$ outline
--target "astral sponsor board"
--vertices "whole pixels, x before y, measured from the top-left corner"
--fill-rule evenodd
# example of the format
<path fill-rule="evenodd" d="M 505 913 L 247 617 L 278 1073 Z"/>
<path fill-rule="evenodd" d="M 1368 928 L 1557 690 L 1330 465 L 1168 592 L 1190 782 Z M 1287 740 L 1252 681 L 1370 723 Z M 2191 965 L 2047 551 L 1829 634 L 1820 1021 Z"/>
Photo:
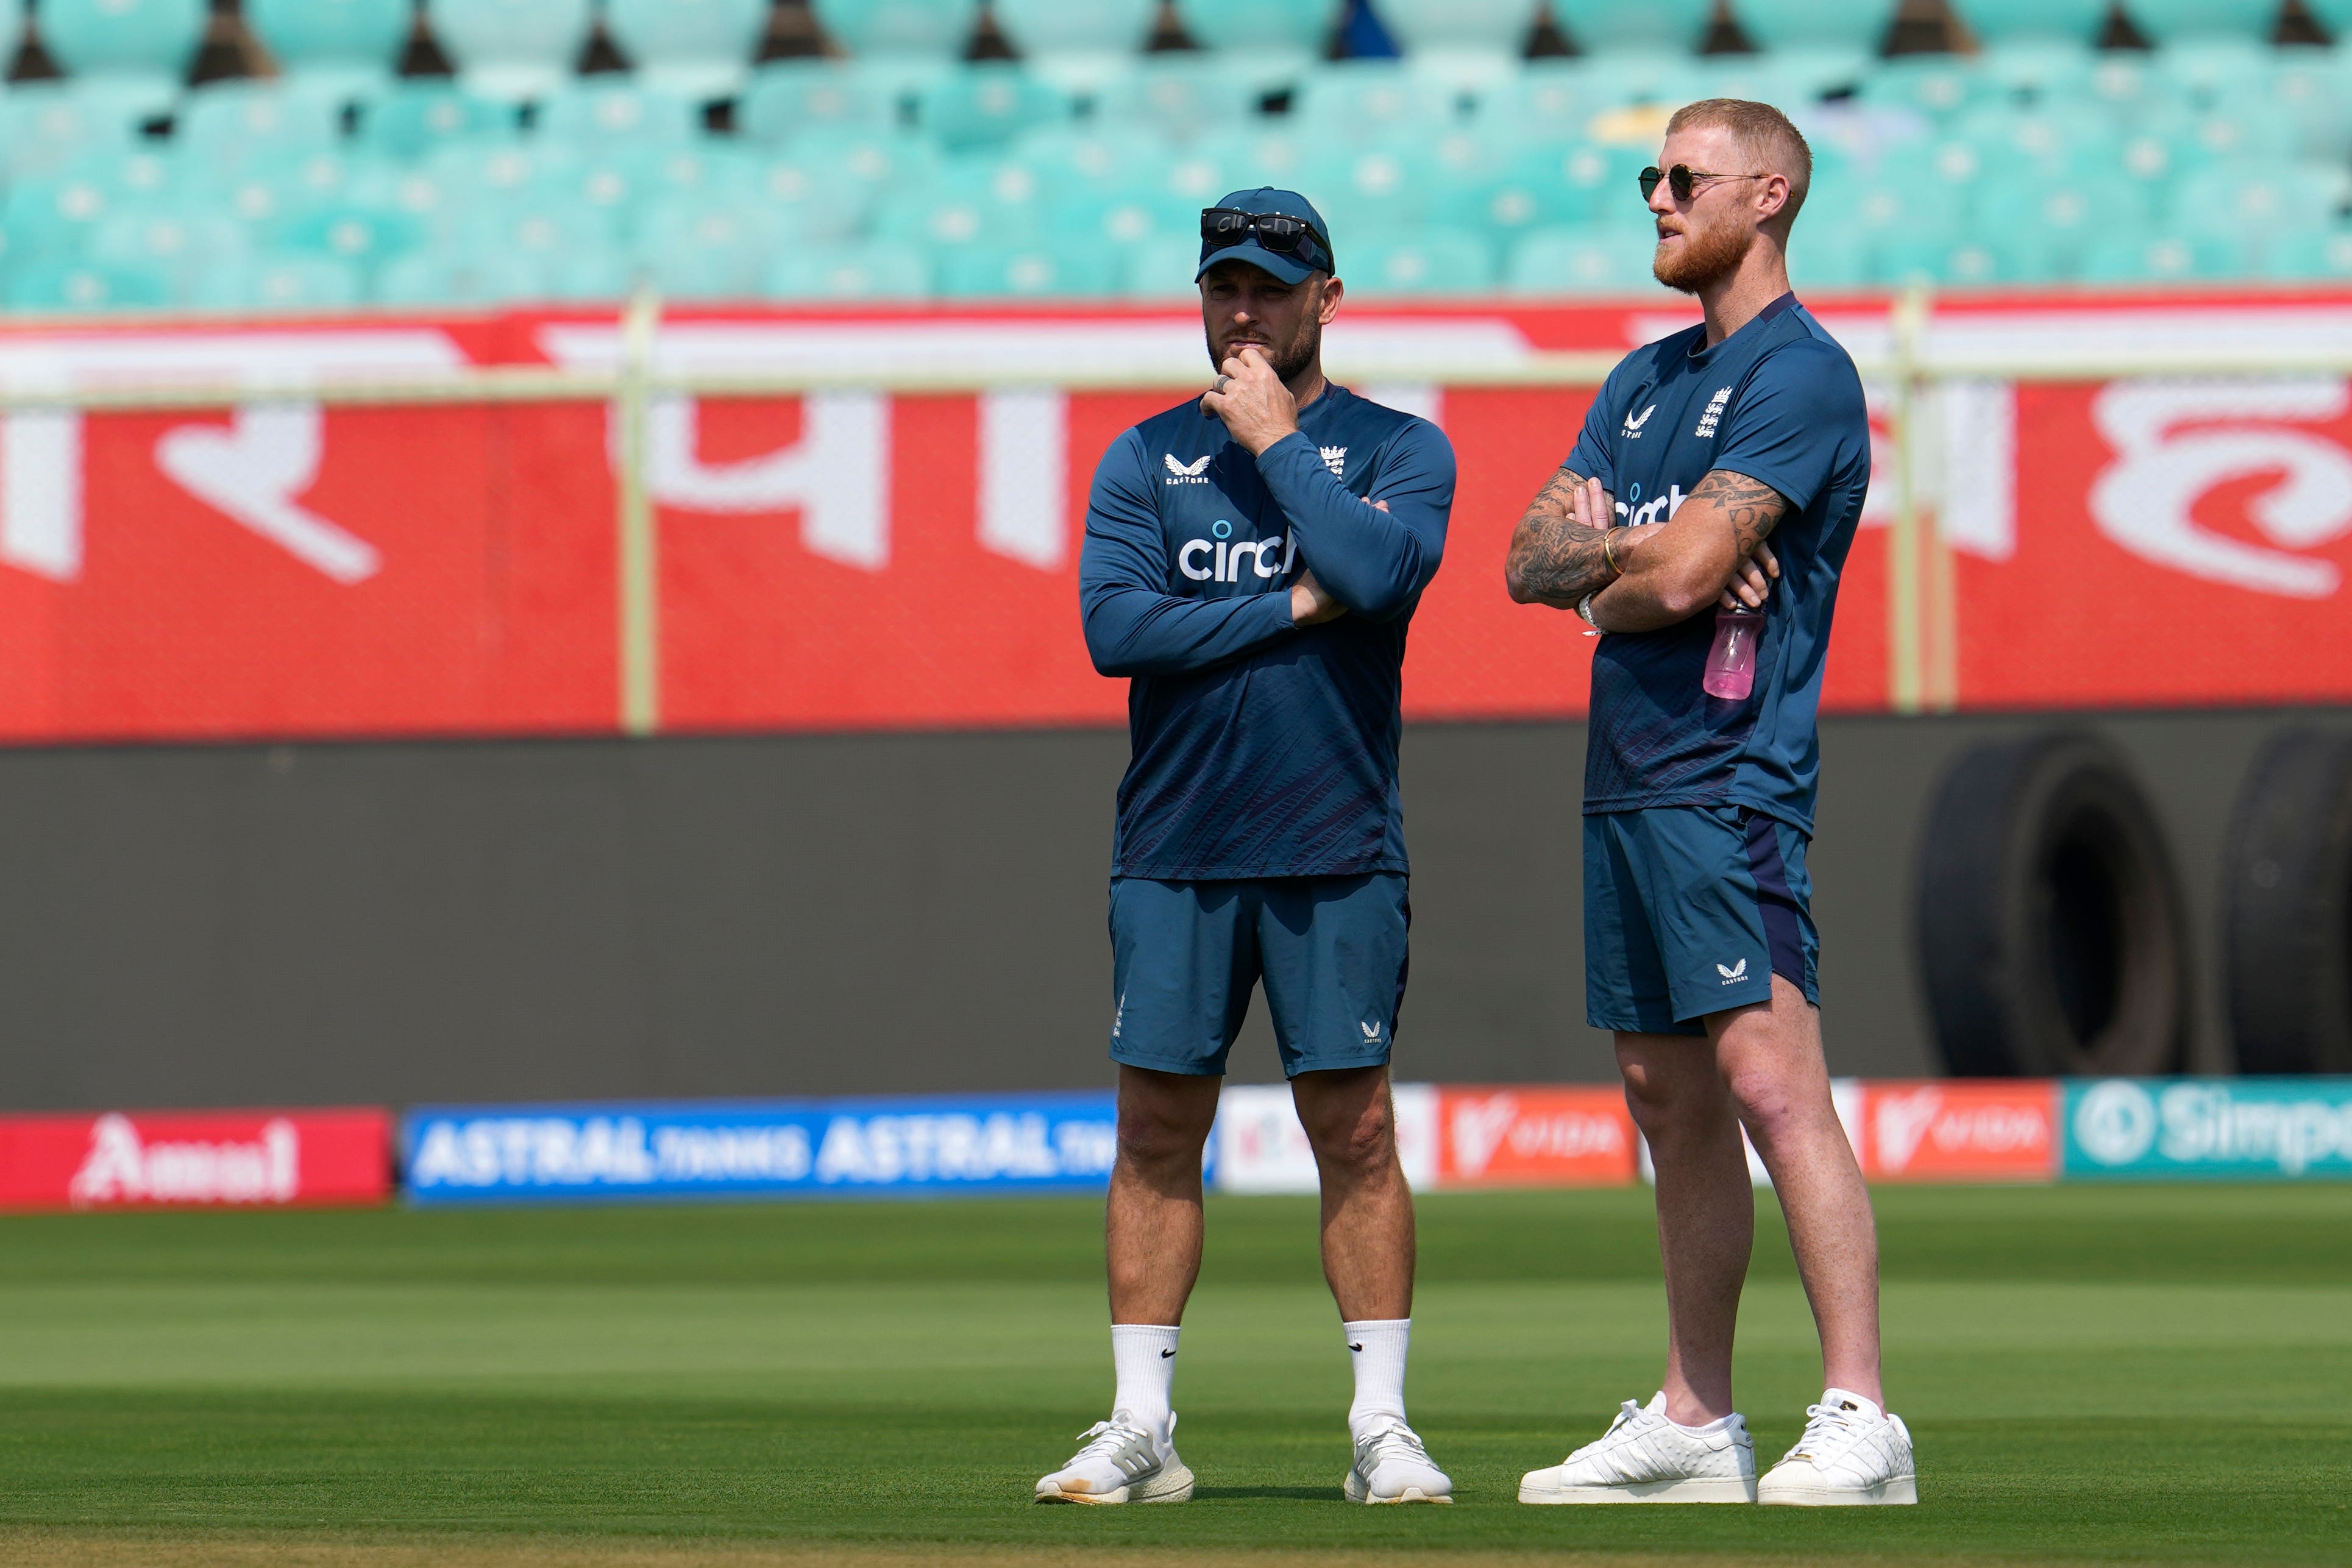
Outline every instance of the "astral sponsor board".
<path fill-rule="evenodd" d="M 617 727 L 614 414 L 595 400 L 367 407 L 288 395 L 286 388 L 514 368 L 611 370 L 624 336 L 610 309 L 239 325 L 152 320 L 108 328 L 28 325 L 0 346 L 0 385 L 31 392 L 195 382 L 267 386 L 278 395 L 235 410 L 0 410 L 0 739 L 14 743 L 214 737 L 609 733 Z M 662 722 L 691 732 L 1118 724 L 1126 687 L 1094 673 L 1072 611 L 1089 479 L 1103 451 L 1135 423 L 1197 393 L 1205 375 L 1197 315 L 1058 306 L 1052 311 L 687 308 L 664 319 L 656 361 L 664 375 L 866 375 L 798 397 L 661 396 L 647 415 L 643 477 L 658 514 Z M 1953 555 L 1958 700 L 1964 708 L 2346 700 L 2352 688 L 2352 385 L 2325 373 L 2053 382 L 2013 372 L 2108 359 L 2122 349 L 2287 355 L 2352 336 L 2352 298 L 2077 294 L 1939 301 L 1924 334 L 1929 352 L 1996 368 L 1924 395 L 1916 485 L 1896 483 L 1890 387 L 1872 387 L 1875 476 L 1844 574 L 1824 706 L 1866 712 L 1887 705 L 1886 525 L 1906 486 Z M 1331 339 L 1334 371 L 1374 398 L 1434 419 L 1454 444 L 1460 470 L 1449 557 L 1416 610 L 1405 711 L 1413 719 L 1580 716 L 1593 650 L 1575 619 L 1510 605 L 1499 574 L 1461 565 L 1500 558 L 1515 518 L 1570 449 L 1596 388 L 1513 384 L 1545 350 L 1625 351 L 1691 322 L 1691 307 L 1631 299 L 1566 306 L 1480 302 L 1353 308 Z M 1886 299 L 1819 300 L 1824 329 L 1869 358 L 1889 343 Z M 1165 378 L 1160 391 L 1089 391 L 1080 382 L 1108 363 Z M 894 375 L 962 374 L 994 392 L 887 391 Z"/>
<path fill-rule="evenodd" d="M 1612 1086 L 1523 1085 L 1502 1087 L 1445 1087 L 1439 1089 L 1439 1183 L 1443 1186 L 1622 1186 L 1635 1180 L 1635 1134 L 1622 1091 Z"/>
<path fill-rule="evenodd" d="M 2072 1081 L 2065 1085 L 2065 1134 L 2063 1171 L 2065 1179 L 2352 1179 L 2352 1077 Z"/>
<path fill-rule="evenodd" d="M 16 1210 L 143 1207 L 303 1207 L 373 1205 L 386 1201 L 392 1194 L 392 1113 L 374 1109 L 144 1113 L 114 1111 L 90 1114 L 0 1117 L 0 1208 Z"/>
<path fill-rule="evenodd" d="M 1878 1182 L 2048 1182 L 2057 1176 L 2060 1085 L 2051 1081 L 1949 1081 L 1869 1082 L 1863 1086 L 1861 1155 L 1865 1176 Z"/>
<path fill-rule="evenodd" d="M 1281 1085 L 1228 1085 L 1223 1090 L 1210 1143 L 1213 1168 L 1210 1178 L 1219 1191 L 1245 1194 L 1314 1193 L 1320 1185 L 1312 1147 L 1297 1113 L 1290 1086 Z M 1440 1090 L 1430 1084 L 1395 1084 L 1392 1089 L 1399 1161 L 1411 1186 L 1423 1190 L 1442 1185 L 1439 1157 Z"/>
<path fill-rule="evenodd" d="M 1111 1092 L 1090 1091 L 866 1100 L 420 1108 L 405 1116 L 401 1139 L 404 1193 L 419 1205 L 778 1197 L 1099 1191 L 1106 1187 L 1115 1151 L 1116 1113 Z"/>

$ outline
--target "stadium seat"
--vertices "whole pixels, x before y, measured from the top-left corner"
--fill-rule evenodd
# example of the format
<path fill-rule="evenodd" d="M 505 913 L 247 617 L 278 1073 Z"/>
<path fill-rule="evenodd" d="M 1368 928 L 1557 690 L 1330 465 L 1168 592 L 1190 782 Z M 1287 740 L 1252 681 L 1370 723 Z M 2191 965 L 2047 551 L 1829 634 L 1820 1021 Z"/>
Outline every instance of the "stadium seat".
<path fill-rule="evenodd" d="M 1787 256 L 1792 287 L 1801 293 L 1852 288 L 1869 283 L 1873 277 L 1871 251 L 1859 235 L 1845 226 L 1806 223 L 1795 239 Z"/>
<path fill-rule="evenodd" d="M 1433 193 L 1429 165 L 1411 142 L 1392 141 L 1382 145 L 1351 148 L 1341 142 L 1310 160 L 1298 188 L 1314 203 L 1331 226 L 1335 246 L 1344 233 L 1351 245 L 1374 234 L 1390 235 L 1419 225 Z"/>
<path fill-rule="evenodd" d="M 657 89 L 643 89 L 623 78 L 608 77 L 564 83 L 536 105 L 534 138 L 585 152 L 619 146 L 677 145 L 697 138 L 703 125 L 700 105 L 691 99 Z"/>
<path fill-rule="evenodd" d="M 912 247 L 879 243 L 835 247 L 793 247 L 772 263 L 764 278 L 764 292 L 771 298 L 795 301 L 909 300 L 926 298 L 931 289 L 928 266 L 921 253 Z"/>
<path fill-rule="evenodd" d="M 869 76 L 841 63 L 816 58 L 773 61 L 754 71 L 736 108 L 736 130 L 750 141 L 780 146 L 793 138 L 822 130 L 889 131 L 898 123 L 898 107 L 891 93 Z"/>
<path fill-rule="evenodd" d="M 1129 248 L 1126 259 L 1122 294 L 1131 299 L 1198 301 L 1198 287 L 1194 276 L 1198 263 L 1200 246 L 1197 232 L 1190 235 L 1162 235 L 1143 241 Z"/>
<path fill-rule="evenodd" d="M 1108 122 L 1150 126 L 1174 139 L 1192 140 L 1256 116 L 1261 97 L 1241 76 L 1221 68 L 1213 58 L 1161 56 L 1147 59 L 1120 90 L 1097 97 L 1094 115 Z"/>
<path fill-rule="evenodd" d="M 544 297 L 548 291 L 539 268 L 512 254 L 432 250 L 419 251 L 395 258 L 378 272 L 371 297 L 378 304 L 404 307 L 499 305 Z"/>
<path fill-rule="evenodd" d="M 2144 236 L 2119 234 L 2086 246 L 2076 274 L 2080 281 L 2089 284 L 2122 284 L 2189 281 L 2216 281 L 2241 275 L 2248 268 L 2248 247 L 2242 238 L 2217 233 L 2190 235 Z"/>
<path fill-rule="evenodd" d="M 940 77 L 920 93 L 918 119 L 922 127 L 946 152 L 954 152 L 1004 144 L 1024 131 L 1067 118 L 1071 106 L 1067 96 L 1015 64 L 988 63 L 960 68 Z"/>
<path fill-rule="evenodd" d="M 1956 0 L 1953 9 L 1987 50 L 2011 44 L 2053 42 L 2088 49 L 2095 41 L 2107 11 L 2107 0 Z"/>
<path fill-rule="evenodd" d="M 2022 281 L 2028 267 L 2012 246 L 1979 236 L 1954 237 L 1948 235 L 1907 235 L 1897 234 L 1879 237 L 1867 276 L 1848 281 L 1874 283 L 1894 289 L 1919 283 L 1951 287 L 1984 287 Z"/>
<path fill-rule="evenodd" d="M 159 309 L 171 303 L 171 281 L 159 274 L 131 268 L 111 268 L 73 260 L 56 260 L 10 267 L 0 291 L 0 301 L 15 311 L 83 314 L 116 309 Z"/>
<path fill-rule="evenodd" d="M 243 0 L 243 14 L 248 26 L 276 61 L 289 85 L 299 85 L 347 99 L 363 97 L 381 90 L 390 82 L 415 25 L 414 0 Z"/>
<path fill-rule="evenodd" d="M 42 179 L 14 184 L 0 205 L 0 230 L 7 234 L 12 256 L 73 256 L 82 253 L 88 235 L 124 205 L 111 183 L 83 173 Z"/>
<path fill-rule="evenodd" d="M 768 0 L 604 0 L 604 18 L 609 36 L 635 68 L 638 78 L 655 90 L 695 100 L 712 100 L 732 97 L 741 89 L 768 23 L 771 8 Z"/>
<path fill-rule="evenodd" d="M 873 204 L 873 189 L 827 160 L 807 158 L 789 150 L 751 165 L 744 188 L 775 214 L 784 232 L 804 238 L 835 242 L 849 240 L 863 231 Z"/>
<path fill-rule="evenodd" d="M 1524 0 L 1381 0 L 1378 14 L 1395 42 L 1402 47 L 1412 71 L 1454 86 L 1494 87 L 1505 84 L 1515 72 L 1535 22 L 1536 10 Z"/>
<path fill-rule="evenodd" d="M 520 134 L 520 120 L 512 107 L 486 99 L 444 81 L 422 78 L 398 82 L 387 93 L 362 105 L 357 135 L 362 144 L 386 156 L 419 160 L 442 146 L 509 141 Z"/>
<path fill-rule="evenodd" d="M 2138 30 L 2160 46 L 2212 40 L 2242 41 L 2258 45 L 2267 44 L 2280 8 L 2271 0 L 2131 0 L 2128 13 Z"/>
<path fill-rule="evenodd" d="M 952 252 L 982 245 L 1022 245 L 1034 238 L 1044 217 L 1045 193 L 1034 173 L 1016 165 L 999 167 L 961 160 L 946 162 L 927 181 L 915 187 L 885 193 L 875 213 L 874 236 L 926 249 L 935 263 Z"/>
<path fill-rule="evenodd" d="M 1589 54 L 1600 56 L 1622 49 L 1693 50 L 1698 46 L 1713 9 L 1712 0 L 1585 0 L 1561 8 L 1560 19 L 1566 29 Z M 1596 59 L 1594 69 L 1606 68 Z"/>
<path fill-rule="evenodd" d="M 757 298 L 775 248 L 776 230 L 767 214 L 740 204 L 690 197 L 656 204 L 641 214 L 637 259 L 662 293 L 681 299 L 748 299 Z"/>
<path fill-rule="evenodd" d="M 1654 246 L 1643 246 L 1638 231 L 1601 226 L 1544 229 L 1528 236 L 1514 248 L 1507 263 L 1505 281 L 1507 291 L 1522 295 L 1558 295 L 1644 292 L 1657 287 L 1650 270 Z"/>
<path fill-rule="evenodd" d="M 496 100 L 522 101 L 547 96 L 572 77 L 588 42 L 593 25 L 593 0 L 425 0 L 426 17 L 434 36 L 457 66 L 460 81 L 470 90 Z"/>
<path fill-rule="evenodd" d="M 1412 235 L 1374 237 L 1353 246 L 1348 257 L 1345 277 L 1350 290 L 1373 298 L 1389 297 L 1470 296 L 1492 288 L 1496 271 L 1494 254 L 1484 241 L 1465 233 L 1426 230 Z"/>
<path fill-rule="evenodd" d="M 354 204 L 302 216 L 276 229 L 273 238 L 278 254 L 329 256 L 366 274 L 390 257 L 415 247 L 425 236 L 425 225 L 407 214 L 375 207 Z"/>
<path fill-rule="evenodd" d="M 167 111 L 179 95 L 209 25 L 206 0 L 43 0 L 37 23 L 43 46 L 79 84 L 100 85 L 126 105 L 136 104 L 157 115 Z"/>
<path fill-rule="evenodd" d="M 2342 49 L 2299 48 L 2278 51 L 2271 78 L 2262 95 L 2294 130 L 2299 157 L 2342 160 L 2352 152 L 2352 55 Z"/>
<path fill-rule="evenodd" d="M 341 115 L 331 99 L 314 93 L 291 91 L 276 84 L 247 80 L 236 80 L 207 86 L 193 93 L 177 117 L 173 140 L 184 155 L 195 164 L 225 170 L 285 154 L 330 148 L 341 139 Z"/>
<path fill-rule="evenodd" d="M 1192 39 L 1214 55 L 1218 65 L 1259 91 L 1279 90 L 1294 83 L 1317 59 L 1338 23 L 1342 0 L 1178 0 L 1178 11 Z"/>
<path fill-rule="evenodd" d="M 588 252 L 566 257 L 539 279 L 540 296 L 551 301 L 614 304 L 630 297 L 648 276 L 639 264 L 616 249 Z"/>
<path fill-rule="evenodd" d="M 1292 121 L 1310 136 L 1352 143 L 1369 137 L 1430 136 L 1461 120 L 1456 93 L 1434 80 L 1409 72 L 1395 61 L 1343 61 L 1318 68 L 1305 77 L 1292 105 Z"/>
<path fill-rule="evenodd" d="M 2352 195 L 2352 173 L 2340 165 L 2302 165 L 2262 160 L 2216 162 L 2197 171 L 2180 183 L 2170 206 L 2171 227 L 2178 232 L 2267 235 L 2321 227 L 2332 220 Z"/>
<path fill-rule="evenodd" d="M 239 257 L 209 265 L 198 275 L 184 298 L 190 308 L 205 311 L 278 314 L 346 310 L 362 302 L 363 286 L 357 269 L 324 256 Z"/>
<path fill-rule="evenodd" d="M 2337 229 L 2310 232 L 2274 237 L 2263 246 L 2262 275 L 2273 280 L 2286 282 L 2341 281 L 2352 278 L 2352 232 Z"/>
<path fill-rule="evenodd" d="M 131 122 L 107 105 L 81 96 L 62 83 L 38 82 L 16 85 L 0 95 L 0 163 L 9 183 L 56 172 L 94 151 L 129 147 L 135 133 Z"/>
<path fill-rule="evenodd" d="M 971 37 L 979 15 L 978 0 L 809 0 L 824 31 L 875 80 L 892 92 L 919 89 L 954 66 Z"/>
<path fill-rule="evenodd" d="M 1211 135 L 1198 143 L 1197 154 L 1222 169 L 1227 179 L 1225 190 L 1265 185 L 1298 189 L 1313 143 L 1296 128 L 1277 120 L 1269 120 Z"/>
<path fill-rule="evenodd" d="M 1830 47 L 1864 57 L 1876 56 L 1892 26 L 1895 6 L 1888 0 L 1739 0 L 1733 9 L 1743 31 L 1755 45 L 1768 52 L 1801 47 Z"/>
<path fill-rule="evenodd" d="M 1158 0 L 992 0 L 991 12 L 996 24 L 1034 71 L 1067 91 L 1093 90 L 1126 73 L 1150 37 L 1157 18 Z"/>
<path fill-rule="evenodd" d="M 936 280 L 939 293 L 950 298 L 1108 298 L 1118 293 L 1122 273 L 1119 253 L 1108 249 L 1034 246 L 1017 248 L 978 246 L 961 249 L 940 259 Z"/>

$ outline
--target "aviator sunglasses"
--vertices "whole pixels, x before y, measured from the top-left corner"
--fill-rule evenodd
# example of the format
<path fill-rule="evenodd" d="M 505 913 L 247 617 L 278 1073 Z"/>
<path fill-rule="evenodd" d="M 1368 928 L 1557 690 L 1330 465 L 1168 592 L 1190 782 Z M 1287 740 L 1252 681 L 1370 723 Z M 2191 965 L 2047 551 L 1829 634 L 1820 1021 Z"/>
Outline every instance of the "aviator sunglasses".
<path fill-rule="evenodd" d="M 1255 214 L 1233 208 L 1209 208 L 1202 212 L 1201 232 L 1203 242 L 1221 246 L 1236 244 L 1253 234 L 1262 248 L 1279 255 L 1295 256 L 1313 266 L 1327 267 L 1329 250 L 1306 220 L 1281 214 Z"/>
<path fill-rule="evenodd" d="M 1689 202 L 1699 183 L 1730 180 L 1749 180 L 1770 177 L 1762 173 L 1736 174 L 1717 173 L 1693 170 L 1685 164 L 1678 163 L 1664 171 L 1655 166 L 1643 168 L 1638 177 L 1644 203 L 1651 200 L 1659 183 L 1666 183 L 1676 201 Z"/>

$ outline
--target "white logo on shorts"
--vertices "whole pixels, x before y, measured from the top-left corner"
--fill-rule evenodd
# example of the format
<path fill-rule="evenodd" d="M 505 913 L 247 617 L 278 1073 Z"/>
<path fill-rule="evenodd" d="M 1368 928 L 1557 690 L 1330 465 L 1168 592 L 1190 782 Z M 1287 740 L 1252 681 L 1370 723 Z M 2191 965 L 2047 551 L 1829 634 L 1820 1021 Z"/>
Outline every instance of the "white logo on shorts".
<path fill-rule="evenodd" d="M 1748 961 L 1743 957 L 1734 966 L 1727 967 L 1721 964 L 1716 965 L 1724 985 L 1737 984 L 1747 977 Z"/>
<path fill-rule="evenodd" d="M 1380 1022 L 1364 1022 L 1360 1025 L 1366 1041 L 1377 1041 L 1381 1038 L 1383 1027 Z"/>

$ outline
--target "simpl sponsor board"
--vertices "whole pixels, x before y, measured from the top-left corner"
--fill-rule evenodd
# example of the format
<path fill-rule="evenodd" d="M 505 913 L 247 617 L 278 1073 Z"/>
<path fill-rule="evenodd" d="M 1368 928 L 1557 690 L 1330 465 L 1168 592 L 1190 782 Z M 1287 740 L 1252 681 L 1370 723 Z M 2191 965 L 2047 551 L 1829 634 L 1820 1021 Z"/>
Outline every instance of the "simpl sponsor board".
<path fill-rule="evenodd" d="M 768 1197 L 1100 1191 L 1106 1186 L 1116 1147 L 1116 1103 L 1108 1092 L 908 1099 L 550 1106 L 421 1108 L 406 1116 L 401 1135 L 406 1195 L 419 1205 Z"/>
<path fill-rule="evenodd" d="M 392 1193 L 390 1112 L 361 1110 L 80 1114 L 0 1118 L 0 1209 L 42 1209 L 143 1207 L 264 1207 L 373 1205 L 386 1201 Z"/>
<path fill-rule="evenodd" d="M 1223 1090 L 1209 1146 L 1216 1189 L 1232 1193 L 1315 1193 L 1320 1186 L 1314 1156 L 1287 1085 L 1229 1085 Z M 1410 1184 L 1424 1190 L 1439 1184 L 1439 1089 L 1429 1084 L 1396 1084 L 1392 1089 L 1399 1159 Z"/>
<path fill-rule="evenodd" d="M 2050 1181 L 2056 1177 L 2060 1087 L 2055 1082 L 2030 1081 L 1923 1081 L 1907 1082 L 1867 1082 L 1864 1087 L 1863 1166 L 1868 1179 L 1886 1182 Z"/>
<path fill-rule="evenodd" d="M 2064 1175 L 2069 1179 L 2352 1179 L 2352 1078 L 2073 1081 L 2065 1085 Z"/>
<path fill-rule="evenodd" d="M 1606 1087 L 1523 1086 L 1506 1088 L 1445 1088 L 1439 1090 L 1440 1184 L 1445 1186 L 1623 1186 L 1635 1181 L 1634 1132 L 1622 1091 Z"/>

